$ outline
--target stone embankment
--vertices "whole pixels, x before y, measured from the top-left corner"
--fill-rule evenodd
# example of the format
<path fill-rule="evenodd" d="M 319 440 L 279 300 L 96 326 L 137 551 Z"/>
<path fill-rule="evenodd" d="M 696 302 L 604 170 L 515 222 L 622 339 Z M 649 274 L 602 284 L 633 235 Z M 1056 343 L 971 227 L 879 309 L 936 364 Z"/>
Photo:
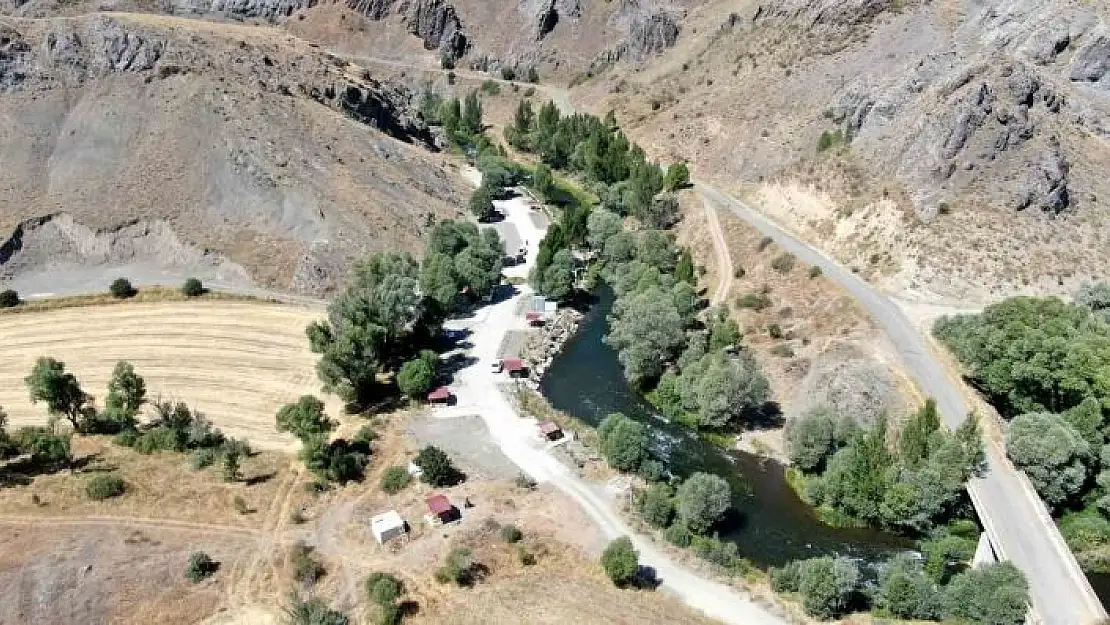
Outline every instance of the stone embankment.
<path fill-rule="evenodd" d="M 521 357 L 529 367 L 529 378 L 526 383 L 530 388 L 537 389 L 547 369 L 566 343 L 577 331 L 582 314 L 571 308 L 561 308 L 543 326 L 529 336 L 521 350 Z"/>

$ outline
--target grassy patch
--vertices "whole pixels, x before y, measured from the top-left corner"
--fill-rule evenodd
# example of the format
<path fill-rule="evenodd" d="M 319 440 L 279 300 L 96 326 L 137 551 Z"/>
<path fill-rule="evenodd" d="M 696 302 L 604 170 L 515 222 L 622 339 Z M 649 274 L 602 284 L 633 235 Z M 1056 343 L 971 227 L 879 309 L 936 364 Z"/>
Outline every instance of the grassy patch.
<path fill-rule="evenodd" d="M 0 308 L 0 314 L 17 314 L 80 307 L 175 301 L 196 301 L 215 300 L 238 301 L 268 301 L 258 297 L 215 292 L 208 292 L 198 296 L 186 296 L 180 288 L 154 286 L 138 289 L 134 296 L 127 298 L 119 298 L 107 292 L 98 294 L 46 298 L 23 301 L 16 306 L 8 308 Z"/>
<path fill-rule="evenodd" d="M 736 435 L 732 433 L 714 432 L 703 432 L 701 435 L 702 439 L 722 449 L 730 451 L 736 449 Z"/>

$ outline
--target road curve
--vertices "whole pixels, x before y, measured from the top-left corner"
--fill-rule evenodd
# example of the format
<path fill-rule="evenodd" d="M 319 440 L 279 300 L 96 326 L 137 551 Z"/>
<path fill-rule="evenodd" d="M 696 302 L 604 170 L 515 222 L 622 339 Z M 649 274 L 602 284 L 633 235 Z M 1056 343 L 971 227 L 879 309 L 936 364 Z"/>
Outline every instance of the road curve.
<path fill-rule="evenodd" d="M 999 557 L 1011 561 L 1023 571 L 1029 580 L 1033 609 L 1045 625 L 1085 625 L 1107 619 L 1107 614 L 1027 478 L 1010 464 L 1001 448 L 996 443 L 987 443 L 987 475 L 969 482 L 968 490 Z M 918 331 L 896 304 L 863 279 L 777 225 L 755 210 L 709 185 L 697 182 L 694 189 L 704 200 L 732 213 L 774 240 L 784 249 L 805 262 L 820 267 L 824 275 L 836 282 L 860 303 L 887 334 L 907 369 L 925 394 L 935 399 L 948 428 L 958 427 L 970 413 L 958 385 L 929 351 Z"/>

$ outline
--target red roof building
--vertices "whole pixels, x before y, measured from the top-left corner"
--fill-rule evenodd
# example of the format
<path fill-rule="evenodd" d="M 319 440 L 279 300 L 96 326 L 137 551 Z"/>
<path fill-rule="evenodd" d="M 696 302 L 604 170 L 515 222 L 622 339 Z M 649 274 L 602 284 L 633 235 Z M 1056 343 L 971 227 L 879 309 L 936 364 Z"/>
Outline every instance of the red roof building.
<path fill-rule="evenodd" d="M 456 520 L 459 516 L 457 508 L 452 504 L 445 495 L 439 494 L 431 497 L 427 498 L 426 503 L 431 514 L 443 523 L 447 523 Z"/>
<path fill-rule="evenodd" d="M 518 358 L 511 358 L 502 360 L 505 371 L 512 376 L 523 374 L 526 370 L 526 367 L 522 360 Z"/>
<path fill-rule="evenodd" d="M 449 388 L 441 386 L 429 393 L 427 397 L 428 401 L 433 402 L 446 402 L 450 401 L 453 395 Z"/>
<path fill-rule="evenodd" d="M 531 311 L 526 313 L 526 319 L 530 325 L 543 325 L 544 321 L 544 314 L 540 312 Z"/>

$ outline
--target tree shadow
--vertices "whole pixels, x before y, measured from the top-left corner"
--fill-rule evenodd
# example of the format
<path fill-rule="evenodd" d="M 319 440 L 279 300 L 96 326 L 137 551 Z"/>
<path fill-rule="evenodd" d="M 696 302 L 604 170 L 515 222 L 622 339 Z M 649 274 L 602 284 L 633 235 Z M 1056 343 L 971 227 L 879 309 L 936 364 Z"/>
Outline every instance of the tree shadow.
<path fill-rule="evenodd" d="M 768 401 L 760 406 L 747 410 L 744 417 L 752 430 L 759 430 L 776 429 L 782 427 L 785 423 L 785 417 L 779 404 L 774 401 Z"/>
<path fill-rule="evenodd" d="M 275 477 L 276 473 L 274 472 L 267 473 L 250 477 L 243 480 L 244 484 L 249 487 L 269 482 Z"/>
<path fill-rule="evenodd" d="M 655 590 L 663 583 L 658 577 L 655 568 L 647 565 L 639 565 L 636 573 L 629 584 L 632 587 L 643 590 Z"/>
<path fill-rule="evenodd" d="M 420 606 L 418 602 L 411 600 L 404 600 L 398 605 L 403 616 L 408 617 L 414 616 L 420 613 Z"/>

